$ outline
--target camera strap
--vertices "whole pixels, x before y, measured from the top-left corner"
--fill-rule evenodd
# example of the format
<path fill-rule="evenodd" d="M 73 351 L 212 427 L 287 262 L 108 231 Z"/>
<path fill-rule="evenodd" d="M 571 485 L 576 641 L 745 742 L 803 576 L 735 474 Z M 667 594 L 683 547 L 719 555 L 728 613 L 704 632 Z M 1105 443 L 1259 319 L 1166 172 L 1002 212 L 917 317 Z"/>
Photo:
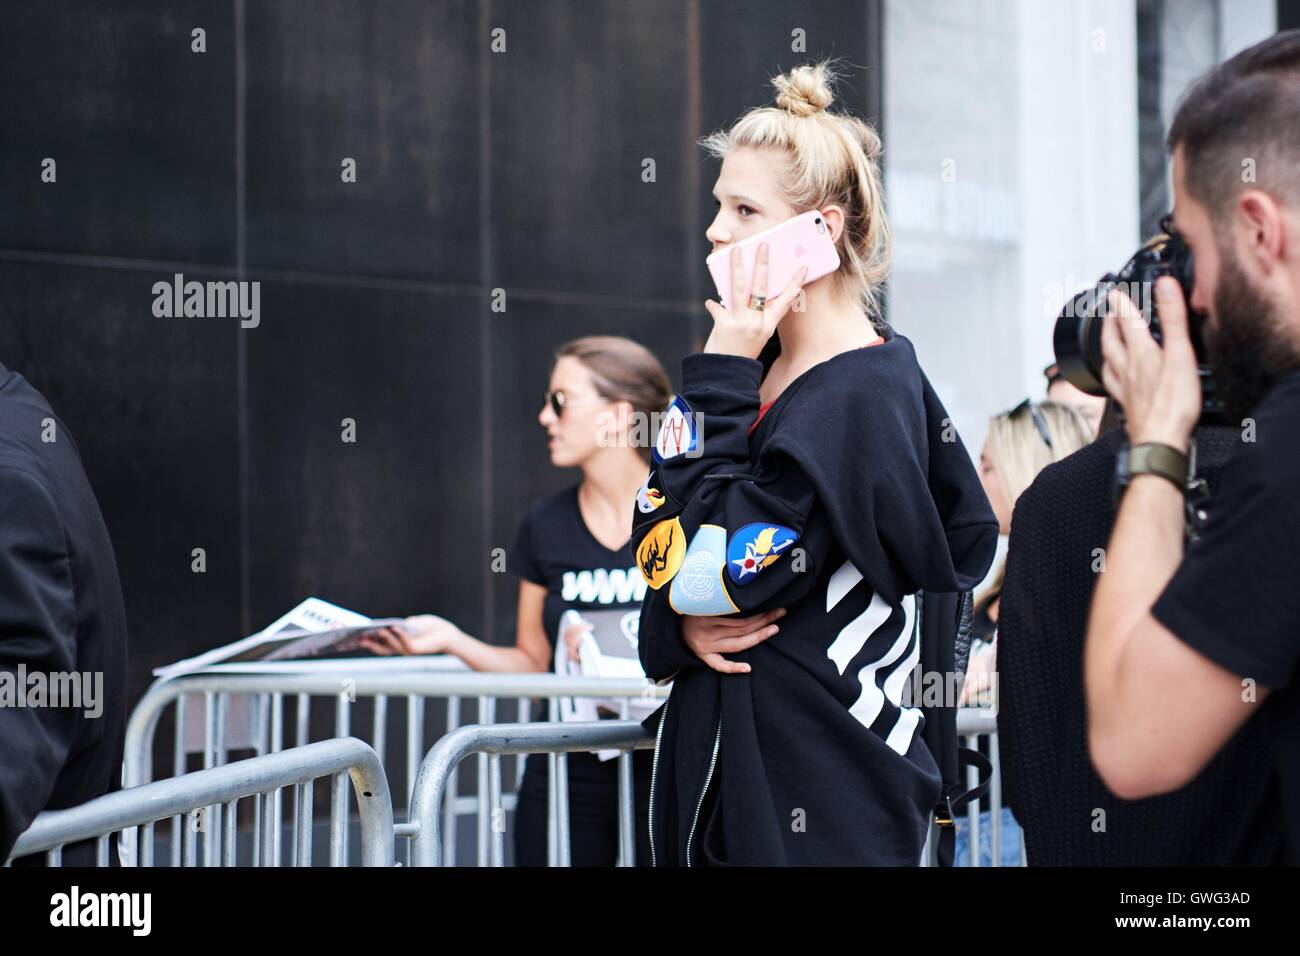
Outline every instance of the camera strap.
<path fill-rule="evenodd" d="M 1189 444 L 1189 463 L 1185 499 L 1185 538 L 1187 542 L 1198 541 L 1209 514 L 1208 504 L 1211 498 L 1210 488 L 1205 478 L 1196 473 L 1196 443 L 1193 437 Z"/>

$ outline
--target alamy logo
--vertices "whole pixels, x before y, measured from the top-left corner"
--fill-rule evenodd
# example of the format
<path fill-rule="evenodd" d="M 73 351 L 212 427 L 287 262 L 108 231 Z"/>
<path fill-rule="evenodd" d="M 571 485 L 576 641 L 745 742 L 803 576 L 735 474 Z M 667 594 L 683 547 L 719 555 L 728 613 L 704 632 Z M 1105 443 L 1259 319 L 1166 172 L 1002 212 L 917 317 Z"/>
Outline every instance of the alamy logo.
<path fill-rule="evenodd" d="M 240 317 L 242 328 L 256 328 L 260 323 L 260 281 L 185 281 L 183 274 L 176 273 L 171 284 L 164 280 L 154 283 L 152 290 L 154 295 L 153 312 L 154 317 Z"/>
<path fill-rule="evenodd" d="M 151 894 L 147 892 L 124 893 L 80 893 L 78 885 L 73 885 L 68 893 L 56 893 L 51 898 L 50 925 L 56 927 L 130 927 L 134 936 L 148 936 L 151 931 Z"/>
<path fill-rule="evenodd" d="M 98 719 L 103 713 L 103 672 L 56 672 L 28 671 L 26 665 L 21 663 L 13 670 L 0 670 L 0 708 L 62 708 L 83 709 L 85 718 Z"/>
<path fill-rule="evenodd" d="M 564 572 L 561 595 L 565 601 L 579 601 L 584 603 L 621 604 L 644 600 L 647 585 L 645 580 L 635 566 L 627 569 L 602 569 Z"/>

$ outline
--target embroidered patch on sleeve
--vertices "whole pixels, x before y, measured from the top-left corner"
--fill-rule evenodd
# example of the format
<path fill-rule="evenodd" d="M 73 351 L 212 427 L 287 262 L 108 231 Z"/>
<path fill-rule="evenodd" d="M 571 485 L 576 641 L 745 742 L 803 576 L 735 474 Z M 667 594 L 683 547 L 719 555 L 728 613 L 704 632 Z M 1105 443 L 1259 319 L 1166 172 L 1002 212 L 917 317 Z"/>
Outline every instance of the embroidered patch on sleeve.
<path fill-rule="evenodd" d="M 706 616 L 730 614 L 739 611 L 727 592 L 723 575 L 726 541 L 726 529 L 716 525 L 705 524 L 700 527 L 690 543 L 680 569 L 674 578 L 669 594 L 669 605 L 678 613 L 684 615 Z"/>
<path fill-rule="evenodd" d="M 636 497 L 637 510 L 643 514 L 652 514 L 670 500 L 663 488 L 662 481 L 657 465 L 651 469 L 646 480 L 638 491 Z"/>
<path fill-rule="evenodd" d="M 673 400 L 668 409 L 661 415 L 658 434 L 652 454 L 656 464 L 683 454 L 690 456 L 698 448 L 699 436 L 697 430 L 695 416 L 685 400 L 679 394 Z"/>
<path fill-rule="evenodd" d="M 656 590 L 673 577 L 681 566 L 686 550 L 683 530 L 678 518 L 662 520 L 652 527 L 637 549 L 637 564 L 649 587 Z"/>
<path fill-rule="evenodd" d="M 783 525 L 767 523 L 751 523 L 740 528 L 732 537 L 727 550 L 727 569 L 732 581 L 739 585 L 750 583 L 766 567 L 773 563 L 798 540 L 798 533 Z"/>

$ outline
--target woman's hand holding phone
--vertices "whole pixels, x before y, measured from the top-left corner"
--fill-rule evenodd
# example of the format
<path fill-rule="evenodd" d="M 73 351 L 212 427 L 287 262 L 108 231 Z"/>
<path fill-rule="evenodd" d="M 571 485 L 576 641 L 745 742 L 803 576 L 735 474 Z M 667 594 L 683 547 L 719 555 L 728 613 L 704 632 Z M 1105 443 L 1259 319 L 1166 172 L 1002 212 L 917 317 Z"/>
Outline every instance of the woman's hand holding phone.
<path fill-rule="evenodd" d="M 714 327 L 703 349 L 705 353 L 727 354 L 757 359 L 779 323 L 788 311 L 802 288 L 808 269 L 804 266 L 795 274 L 786 288 L 774 299 L 767 301 L 762 309 L 750 309 L 750 290 L 766 290 L 768 274 L 768 244 L 762 242 L 756 254 L 752 284 L 744 276 L 743 258 L 739 247 L 731 251 L 733 306 L 730 310 L 710 298 L 704 305 L 714 319 Z"/>

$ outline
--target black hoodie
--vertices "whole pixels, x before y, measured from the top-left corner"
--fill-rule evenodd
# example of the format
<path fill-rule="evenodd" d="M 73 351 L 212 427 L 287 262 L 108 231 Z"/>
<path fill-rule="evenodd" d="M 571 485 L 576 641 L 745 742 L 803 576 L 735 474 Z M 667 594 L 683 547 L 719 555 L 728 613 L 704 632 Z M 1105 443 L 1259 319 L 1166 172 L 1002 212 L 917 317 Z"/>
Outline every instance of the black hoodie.
<path fill-rule="evenodd" d="M 902 691 L 919 659 L 915 591 L 967 591 L 982 579 L 993 559 L 998 528 L 971 461 L 906 338 L 887 330 L 884 343 L 835 355 L 794 379 L 758 422 L 761 361 L 717 354 L 692 354 L 682 360 L 682 389 L 661 425 L 655 462 L 634 508 L 632 546 L 650 587 L 641 611 L 639 651 L 646 674 L 659 682 L 673 677 L 672 698 L 644 723 L 658 737 L 649 824 L 655 865 L 916 865 L 940 786 L 939 769 L 921 737 L 921 711 L 903 704 Z M 707 666 L 680 641 L 679 614 L 758 613 L 785 606 L 778 635 L 728 658 L 752 665 L 749 674 L 722 675 Z"/>

